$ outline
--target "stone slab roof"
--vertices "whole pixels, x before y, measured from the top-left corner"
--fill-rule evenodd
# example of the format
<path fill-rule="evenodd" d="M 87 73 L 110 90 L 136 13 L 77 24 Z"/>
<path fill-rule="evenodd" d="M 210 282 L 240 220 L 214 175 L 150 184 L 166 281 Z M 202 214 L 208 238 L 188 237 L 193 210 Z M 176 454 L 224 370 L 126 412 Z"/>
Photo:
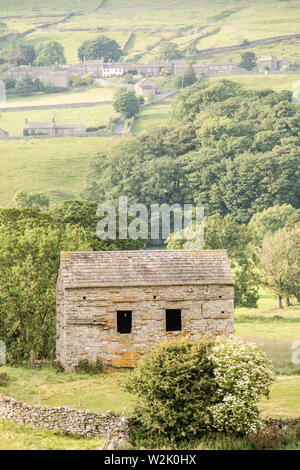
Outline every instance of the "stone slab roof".
<path fill-rule="evenodd" d="M 226 250 L 209 251 L 167 250 L 156 251 L 152 250 L 142 250 L 138 251 L 113 251 L 91 252 L 61 252 L 60 273 L 65 288 L 110 287 L 133 286 L 199 285 L 212 284 L 221 284 L 234 285 L 233 278 Z"/>

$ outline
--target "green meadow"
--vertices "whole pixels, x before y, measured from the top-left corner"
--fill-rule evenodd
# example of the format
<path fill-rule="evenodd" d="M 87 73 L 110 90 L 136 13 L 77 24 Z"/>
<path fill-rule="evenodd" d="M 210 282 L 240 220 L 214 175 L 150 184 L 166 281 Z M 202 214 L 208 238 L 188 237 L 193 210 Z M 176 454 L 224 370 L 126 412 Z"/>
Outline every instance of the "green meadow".
<path fill-rule="evenodd" d="M 8 94 L 6 104 L 1 104 L 0 107 L 3 108 L 22 107 L 29 106 L 45 106 L 61 104 L 68 104 L 85 103 L 107 101 L 112 101 L 117 88 L 109 87 L 91 87 L 89 88 L 75 89 L 64 92 L 47 94 L 36 94 L 26 97 L 20 97 L 13 94 Z"/>
<path fill-rule="evenodd" d="M 34 31 L 25 37 L 27 42 L 36 46 L 40 41 L 57 40 L 64 46 L 67 62 L 74 63 L 78 61 L 77 50 L 83 41 L 96 38 L 102 32 L 97 32 L 95 28 L 116 28 L 122 31 L 105 31 L 104 34 L 116 40 L 123 48 L 131 29 L 140 28 L 154 29 L 148 32 L 136 31 L 125 52 L 125 57 L 129 60 L 142 54 L 142 61 L 156 58 L 160 42 L 165 39 L 173 41 L 183 48 L 198 35 L 199 39 L 196 43 L 197 49 L 240 44 L 246 39 L 253 40 L 299 32 L 298 20 L 300 8 L 300 0 L 289 1 L 271 0 L 254 0 L 250 3 L 245 0 L 227 0 L 225 4 L 222 0 L 182 0 L 156 0 L 150 4 L 144 0 L 139 0 L 133 4 L 131 0 L 106 0 L 101 10 L 95 13 L 95 8 L 100 4 L 99 0 L 68 0 L 62 3 L 55 0 L 41 9 L 39 0 L 31 0 L 7 2 L 0 0 L 0 11 L 2 15 L 16 15 L 21 14 L 25 17 L 5 19 L 6 30 L 2 32 L 23 32 L 37 26 L 53 21 L 50 15 L 54 13 L 58 15 L 78 10 L 84 13 L 72 17 L 66 22 Z M 261 53 L 277 53 L 295 60 L 299 57 L 299 40 L 286 43 L 278 43 L 256 49 Z M 183 36 L 177 31 L 166 33 L 165 29 L 174 29 L 185 33 L 194 31 L 196 35 Z M 0 49 L 9 46 L 9 40 L 0 42 Z M 41 17 L 25 18 L 27 15 L 44 15 Z M 75 31 L 82 28 L 87 31 Z M 22 42 L 24 38 L 15 40 Z"/>
<path fill-rule="evenodd" d="M 153 127 L 162 126 L 169 123 L 170 119 L 170 103 L 160 103 L 145 107 L 139 114 L 136 119 L 132 128 L 132 133 L 138 136 L 146 132 Z"/>
<path fill-rule="evenodd" d="M 92 158 L 100 152 L 107 146 L 118 143 L 118 137 L 110 138 L 102 137 L 74 138 L 68 138 L 8 141 L 1 141 L 0 148 L 1 171 L 0 176 L 0 206 L 5 206 L 10 203 L 16 191 L 22 190 L 24 191 L 43 192 L 49 196 L 52 203 L 78 197 L 85 187 L 87 174 L 89 170 L 89 164 Z"/>
<path fill-rule="evenodd" d="M 107 126 L 109 122 L 109 117 L 115 114 L 111 105 L 99 105 L 101 106 L 90 107 L 68 108 L 31 111 L 8 112 L 0 114 L 0 126 L 6 130 L 12 136 L 19 136 L 23 135 L 23 128 L 26 117 L 29 121 L 38 122 L 49 122 L 55 117 L 57 124 L 83 124 L 87 127 Z"/>
<path fill-rule="evenodd" d="M 239 83 L 247 88 L 254 89 L 273 89 L 276 91 L 288 90 L 293 91 L 293 83 L 300 80 L 300 74 L 265 74 L 261 73 L 263 74 L 236 75 L 211 77 L 208 79 L 213 82 L 219 81 L 225 78 L 232 81 Z"/>

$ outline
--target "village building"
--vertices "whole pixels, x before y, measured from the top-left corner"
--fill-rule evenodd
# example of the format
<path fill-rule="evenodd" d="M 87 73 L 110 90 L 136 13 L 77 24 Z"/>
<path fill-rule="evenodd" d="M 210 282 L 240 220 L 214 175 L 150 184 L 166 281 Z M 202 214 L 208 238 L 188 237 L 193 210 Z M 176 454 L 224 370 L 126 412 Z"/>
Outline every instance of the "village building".
<path fill-rule="evenodd" d="M 10 70 L 5 74 L 8 76 L 18 81 L 21 80 L 27 76 L 30 76 L 34 80 L 38 79 L 42 82 L 45 87 L 69 88 L 71 80 L 70 66 L 66 65 L 66 66 L 60 65 L 62 66 L 27 66 L 11 67 Z"/>
<path fill-rule="evenodd" d="M 137 96 L 142 96 L 144 97 L 148 96 L 152 94 L 156 94 L 157 90 L 157 88 L 156 84 L 152 81 L 146 78 L 141 80 L 135 84 L 135 91 Z"/>
<path fill-rule="evenodd" d="M 26 118 L 23 130 L 23 135 L 32 136 L 46 135 L 51 137 L 56 136 L 78 136 L 86 132 L 86 127 L 82 124 L 57 124 L 54 117 L 51 122 L 30 122 Z"/>
<path fill-rule="evenodd" d="M 199 75 L 211 76 L 211 75 L 224 73 L 225 74 L 234 71 L 236 68 L 236 64 L 230 60 L 224 62 L 211 62 L 207 63 L 203 62 L 192 64 L 196 74 Z M 174 75 L 183 75 L 184 72 L 187 66 L 187 62 L 180 60 L 176 60 L 178 61 L 174 61 Z"/>
<path fill-rule="evenodd" d="M 6 131 L 0 128 L 0 139 L 4 139 L 8 137 L 9 135 L 10 134 Z"/>
<path fill-rule="evenodd" d="M 106 368 L 134 368 L 145 353 L 163 340 L 181 337 L 197 340 L 202 336 L 232 335 L 234 331 L 234 282 L 227 254 L 224 250 L 212 251 L 164 250 L 160 251 L 143 250 L 139 251 L 106 252 L 62 252 L 57 283 L 57 361 L 68 371 L 72 371 L 81 360 L 86 359 L 94 363 L 99 357 Z"/>
<path fill-rule="evenodd" d="M 278 70 L 278 60 L 276 56 L 270 56 L 261 56 L 256 62 L 257 70 L 260 72 L 268 71 L 272 71 L 273 72 Z"/>

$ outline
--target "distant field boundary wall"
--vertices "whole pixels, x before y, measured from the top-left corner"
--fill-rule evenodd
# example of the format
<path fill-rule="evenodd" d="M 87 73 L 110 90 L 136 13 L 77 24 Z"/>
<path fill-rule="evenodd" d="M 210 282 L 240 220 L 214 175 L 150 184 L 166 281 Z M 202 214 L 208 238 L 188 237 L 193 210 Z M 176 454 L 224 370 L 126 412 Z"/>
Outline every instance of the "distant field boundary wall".
<path fill-rule="evenodd" d="M 82 138 L 99 137 L 97 138 L 106 137 L 112 137 L 116 135 L 115 133 L 111 132 L 104 132 L 98 131 L 100 132 L 84 132 L 73 136 L 71 135 L 56 135 L 50 136 L 52 135 L 21 136 L 6 136 L 0 137 L 0 140 L 7 140 L 5 141 L 12 140 L 28 140 L 49 139 L 54 139 L 71 138 Z"/>
<path fill-rule="evenodd" d="M 226 52 L 232 52 L 252 48 L 257 46 L 270 44 L 276 42 L 282 42 L 286 40 L 295 39 L 300 39 L 300 32 L 299 34 L 295 34 L 279 36 L 250 41 L 244 44 L 214 48 L 200 49 L 197 55 L 198 56 L 194 56 L 195 59 L 201 57 L 208 57 L 208 56 Z"/>
<path fill-rule="evenodd" d="M 28 106 L 22 107 L 18 107 L 0 108 L 0 113 L 7 112 L 30 111 L 41 110 L 54 109 L 73 108 L 92 107 L 104 105 L 110 105 L 114 102 L 112 101 L 95 101 L 97 102 L 92 102 L 72 103 L 64 104 L 46 105 Z M 124 87 L 127 84 L 123 84 Z"/>
<path fill-rule="evenodd" d="M 7 420 L 37 428 L 45 428 L 49 430 L 60 430 L 70 435 L 75 434 L 81 435 L 87 437 L 92 437 L 96 436 L 103 437 L 109 434 L 119 441 L 126 439 L 129 419 L 123 416 L 114 415 L 109 412 L 102 414 L 95 413 L 80 409 L 72 409 L 65 407 L 53 407 L 41 405 L 31 405 L 0 394 L 0 419 Z"/>
<path fill-rule="evenodd" d="M 46 28 L 52 26 L 68 21 L 71 17 L 82 14 L 82 12 L 81 12 L 75 11 L 77 12 L 71 12 L 62 17 L 62 15 L 59 15 L 61 19 L 48 23 L 42 24 L 28 30 L 18 33 L 11 32 L 4 35 L 0 36 L 0 41 L 6 39 L 10 37 L 21 38 L 26 36 L 40 29 Z M 21 16 L 17 17 L 14 18 L 24 18 Z"/>

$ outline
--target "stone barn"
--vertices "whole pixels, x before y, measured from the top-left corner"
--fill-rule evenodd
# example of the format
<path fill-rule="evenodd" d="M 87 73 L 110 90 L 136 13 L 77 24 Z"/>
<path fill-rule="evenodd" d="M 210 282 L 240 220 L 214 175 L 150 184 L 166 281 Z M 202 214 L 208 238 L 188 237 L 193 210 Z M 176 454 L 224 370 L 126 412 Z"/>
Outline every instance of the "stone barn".
<path fill-rule="evenodd" d="M 154 251 L 142 251 L 102 252 L 62 252 L 57 284 L 57 359 L 67 371 L 72 371 L 81 359 L 87 359 L 92 362 L 101 357 L 105 368 L 130 368 L 136 366 L 143 354 L 162 340 L 181 337 L 187 337 L 194 341 L 205 333 L 211 336 L 234 334 L 234 283 L 226 251 L 200 251 L 174 250 Z"/>

